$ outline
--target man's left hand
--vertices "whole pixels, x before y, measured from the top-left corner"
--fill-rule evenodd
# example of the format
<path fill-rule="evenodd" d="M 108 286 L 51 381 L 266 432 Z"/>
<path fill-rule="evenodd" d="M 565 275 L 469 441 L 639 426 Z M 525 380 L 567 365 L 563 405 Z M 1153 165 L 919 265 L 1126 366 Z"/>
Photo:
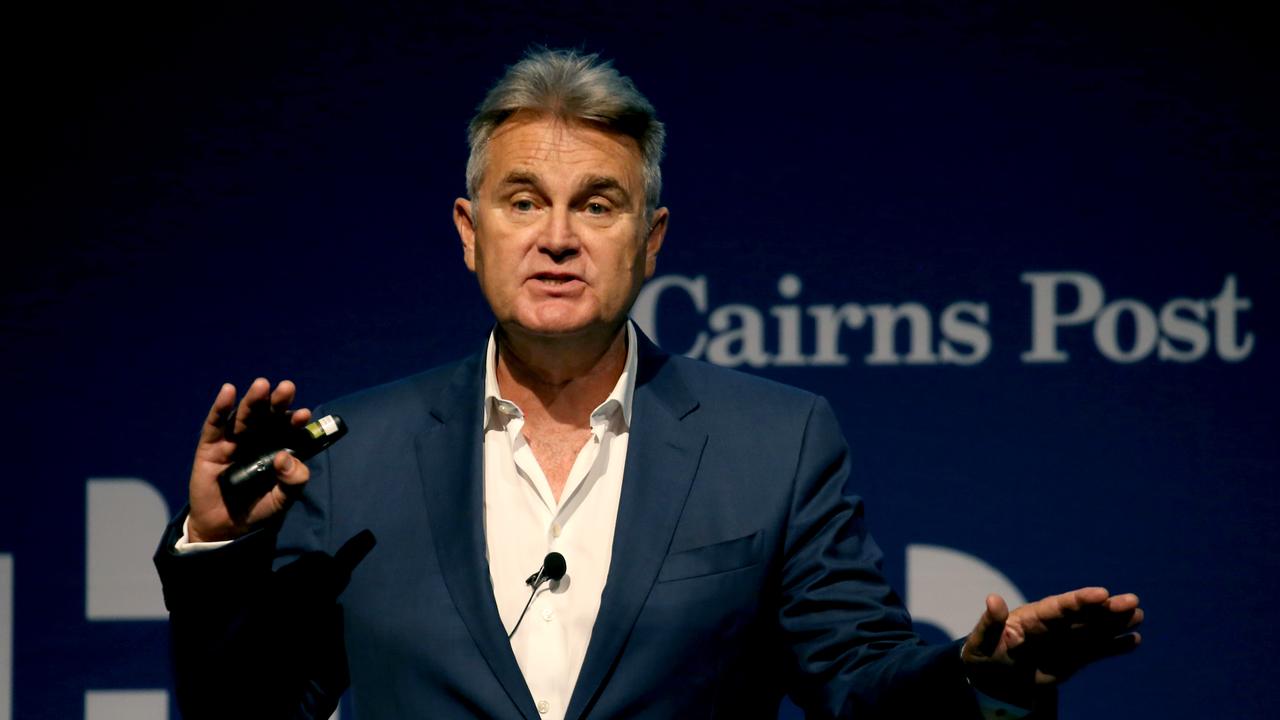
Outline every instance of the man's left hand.
<path fill-rule="evenodd" d="M 962 656 L 968 677 L 976 689 L 992 697 L 1029 708 L 1034 706 L 1037 688 L 1060 683 L 1082 667 L 1096 660 L 1132 651 L 1142 639 L 1135 629 L 1143 620 L 1143 611 L 1135 594 L 1110 595 L 1105 588 L 1089 587 L 1053 596 L 1021 606 L 1010 613 L 1004 599 L 994 593 L 986 598 L 986 610 L 963 645 Z"/>

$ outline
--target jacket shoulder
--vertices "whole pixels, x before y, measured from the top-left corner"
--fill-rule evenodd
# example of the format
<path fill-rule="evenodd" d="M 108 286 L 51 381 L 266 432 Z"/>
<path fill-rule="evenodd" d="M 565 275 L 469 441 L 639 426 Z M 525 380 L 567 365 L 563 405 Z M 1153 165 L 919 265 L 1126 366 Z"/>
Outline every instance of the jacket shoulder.
<path fill-rule="evenodd" d="M 413 422 L 431 415 L 443 397 L 465 391 L 470 386 L 480 387 L 480 353 L 393 381 L 361 390 L 324 403 L 320 411 L 340 414 L 349 421 L 353 418 L 393 418 L 403 422 Z"/>
<path fill-rule="evenodd" d="M 766 425 L 785 420 L 801 421 L 810 414 L 817 403 L 826 404 L 820 396 L 807 390 L 748 373 L 681 356 L 668 356 L 668 361 L 697 398 L 702 409 L 718 414 L 724 413 L 745 419 L 750 422 L 765 422 Z"/>

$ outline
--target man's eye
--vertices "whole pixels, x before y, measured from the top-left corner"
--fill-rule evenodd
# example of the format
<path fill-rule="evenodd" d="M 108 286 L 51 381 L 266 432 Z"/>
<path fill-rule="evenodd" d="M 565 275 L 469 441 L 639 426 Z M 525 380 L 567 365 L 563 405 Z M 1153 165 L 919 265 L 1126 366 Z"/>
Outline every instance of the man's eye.
<path fill-rule="evenodd" d="M 527 199 L 515 200 L 512 205 L 513 209 L 519 212 L 532 212 L 535 208 L 533 201 Z"/>
<path fill-rule="evenodd" d="M 601 203 L 595 202 L 587 203 L 586 210 L 587 213 L 593 215 L 604 215 L 608 213 L 609 209 L 608 207 Z"/>

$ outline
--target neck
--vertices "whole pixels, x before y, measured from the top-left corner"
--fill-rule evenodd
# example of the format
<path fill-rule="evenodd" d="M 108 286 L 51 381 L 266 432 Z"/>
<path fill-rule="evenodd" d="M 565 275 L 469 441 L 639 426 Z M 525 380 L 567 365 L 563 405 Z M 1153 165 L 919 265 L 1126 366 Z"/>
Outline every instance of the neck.
<path fill-rule="evenodd" d="M 500 392 L 521 407 L 531 422 L 549 418 L 561 424 L 589 425 L 590 412 L 608 397 L 625 367 L 627 351 L 625 323 L 610 333 L 595 337 L 551 338 L 524 335 L 500 326 L 497 331 L 497 348 L 496 373 Z"/>

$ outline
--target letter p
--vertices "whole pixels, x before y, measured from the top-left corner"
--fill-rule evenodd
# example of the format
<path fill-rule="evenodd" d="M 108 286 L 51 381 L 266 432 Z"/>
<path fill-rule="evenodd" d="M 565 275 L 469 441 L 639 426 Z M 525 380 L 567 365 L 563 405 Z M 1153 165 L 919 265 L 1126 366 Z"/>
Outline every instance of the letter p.
<path fill-rule="evenodd" d="M 1032 348 L 1020 356 L 1024 362 L 1067 362 L 1069 354 L 1057 347 L 1057 328 L 1065 326 L 1081 325 L 1093 319 L 1102 308 L 1104 300 L 1103 288 L 1099 281 L 1091 275 L 1080 272 L 1028 272 L 1021 275 L 1021 280 L 1032 286 Z M 1058 310 L 1058 288 L 1065 285 L 1073 285 L 1079 298 L 1074 309 L 1064 313 Z"/>

